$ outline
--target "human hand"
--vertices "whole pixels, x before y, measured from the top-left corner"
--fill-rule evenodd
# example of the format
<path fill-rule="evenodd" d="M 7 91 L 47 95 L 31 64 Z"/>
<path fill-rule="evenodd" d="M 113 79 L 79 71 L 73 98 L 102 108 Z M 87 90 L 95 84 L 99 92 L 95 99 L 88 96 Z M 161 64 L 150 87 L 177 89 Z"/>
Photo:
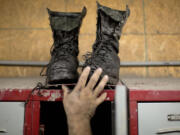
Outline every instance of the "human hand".
<path fill-rule="evenodd" d="M 102 91 L 104 88 L 104 87 L 108 81 L 108 77 L 109 76 L 105 75 L 97 86 L 98 87 L 94 88 L 99 79 L 100 76 L 102 72 L 102 69 L 100 68 L 96 70 L 90 79 L 88 83 L 86 83 L 90 71 L 90 67 L 86 67 L 82 73 L 79 79 L 77 84 L 71 93 L 67 87 L 63 85 L 62 87 L 64 94 L 63 102 L 65 111 L 67 115 L 67 119 L 71 121 L 72 120 L 76 119 L 81 120 L 86 119 L 90 120 L 94 114 L 97 107 L 100 104 L 104 101 L 107 95 L 108 94 L 104 93 L 103 94 L 99 96 L 99 95 Z"/>

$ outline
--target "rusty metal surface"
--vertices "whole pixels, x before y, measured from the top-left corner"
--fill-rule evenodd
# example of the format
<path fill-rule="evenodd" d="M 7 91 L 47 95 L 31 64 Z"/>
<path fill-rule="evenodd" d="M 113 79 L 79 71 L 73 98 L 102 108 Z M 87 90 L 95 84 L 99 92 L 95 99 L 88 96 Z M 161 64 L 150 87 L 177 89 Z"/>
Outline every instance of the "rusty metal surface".
<path fill-rule="evenodd" d="M 122 77 L 121 79 L 126 85 L 129 89 L 150 90 L 180 90 L 180 78 L 148 78 L 126 77 Z M 37 84 L 39 82 L 45 83 L 45 78 L 43 77 L 32 77 L 26 78 L 20 77 L 22 78 L 0 78 L 0 89 L 29 89 L 34 88 Z"/>
<path fill-rule="evenodd" d="M 34 88 L 37 84 L 38 82 L 42 82 L 44 85 L 45 81 L 45 77 L 31 77 L 27 78 L 23 77 L 18 77 L 20 78 L 0 78 L 0 89 L 29 89 Z"/>

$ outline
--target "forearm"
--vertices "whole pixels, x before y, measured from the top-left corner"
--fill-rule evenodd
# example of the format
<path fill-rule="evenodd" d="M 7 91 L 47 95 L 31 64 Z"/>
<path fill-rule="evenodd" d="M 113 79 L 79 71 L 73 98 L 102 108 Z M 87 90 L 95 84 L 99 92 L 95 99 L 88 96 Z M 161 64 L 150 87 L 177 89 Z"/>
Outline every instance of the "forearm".
<path fill-rule="evenodd" d="M 62 86 L 64 96 L 63 101 L 63 103 L 67 118 L 69 135 L 92 135 L 90 123 L 90 120 L 94 114 L 97 107 L 100 104 L 106 99 L 107 94 L 105 93 L 99 96 L 99 95 L 102 91 L 108 81 L 108 77 L 106 74 L 95 89 L 94 87 L 96 86 L 102 72 L 102 68 L 98 68 L 92 76 L 88 83 L 86 82 L 88 78 L 88 76 L 90 72 L 90 67 L 86 67 L 83 71 L 79 79 L 77 84 L 71 93 L 68 88 L 63 85 Z"/>
<path fill-rule="evenodd" d="M 90 121 L 89 119 L 75 118 L 68 118 L 68 124 L 69 128 L 68 126 L 69 135 L 92 135 L 91 130 Z"/>

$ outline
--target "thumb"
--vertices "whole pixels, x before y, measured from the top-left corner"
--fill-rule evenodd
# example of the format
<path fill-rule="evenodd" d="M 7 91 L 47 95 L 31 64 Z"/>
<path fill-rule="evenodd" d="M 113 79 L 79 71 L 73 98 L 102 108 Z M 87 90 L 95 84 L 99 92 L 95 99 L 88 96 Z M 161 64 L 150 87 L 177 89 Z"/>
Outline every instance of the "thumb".
<path fill-rule="evenodd" d="M 62 88 L 64 96 L 65 98 L 67 96 L 69 92 L 69 88 L 67 86 L 63 85 L 62 84 Z"/>
<path fill-rule="evenodd" d="M 100 95 L 101 96 L 96 99 L 97 106 L 98 106 L 103 102 L 104 102 L 107 96 L 107 93 L 104 93 Z"/>

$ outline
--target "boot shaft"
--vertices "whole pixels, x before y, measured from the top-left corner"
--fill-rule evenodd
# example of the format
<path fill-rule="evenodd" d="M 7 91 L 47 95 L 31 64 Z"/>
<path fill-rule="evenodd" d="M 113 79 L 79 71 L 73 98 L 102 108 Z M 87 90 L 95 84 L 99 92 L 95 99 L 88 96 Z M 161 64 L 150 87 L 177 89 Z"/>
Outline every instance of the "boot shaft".
<path fill-rule="evenodd" d="M 66 52 L 71 51 L 70 53 L 71 53 L 77 56 L 79 52 L 78 49 L 78 40 L 79 30 L 81 26 L 82 20 L 86 14 L 86 8 L 84 7 L 82 11 L 83 12 L 76 12 L 78 13 L 72 12 L 74 13 L 68 13 L 52 11 L 49 9 L 47 9 L 49 14 L 50 25 L 53 33 L 53 38 L 54 40 L 52 53 L 53 53 L 59 49 L 57 48 L 65 48 Z"/>
<path fill-rule="evenodd" d="M 100 5 L 97 1 L 97 24 L 96 41 L 94 45 L 93 44 L 93 49 L 94 51 L 97 47 L 99 41 L 110 42 L 111 45 L 112 43 L 114 48 L 118 53 L 119 44 L 119 40 L 121 35 L 122 29 L 130 13 L 128 6 L 126 6 L 126 11 L 115 10 L 108 7 L 107 7 Z"/>
<path fill-rule="evenodd" d="M 68 31 L 70 31 L 78 27 L 79 28 L 80 28 L 82 21 L 82 20 L 86 14 L 86 8 L 85 6 L 82 10 L 82 12 L 61 12 L 51 11 L 51 10 L 47 8 L 49 16 L 50 22 L 50 23 L 52 30 Z"/>
<path fill-rule="evenodd" d="M 109 79 L 108 83 L 111 84 L 116 85 L 119 80 L 119 74 L 120 60 L 117 54 L 119 50 L 119 40 L 121 35 L 122 29 L 128 17 L 130 12 L 128 8 L 128 6 L 126 11 L 122 11 L 116 10 L 103 6 L 98 3 L 97 4 L 98 8 L 97 9 L 97 16 L 98 14 L 97 21 L 97 27 L 96 40 L 94 44 L 93 45 L 93 51 L 91 55 L 91 57 L 87 58 L 83 67 L 89 66 L 91 67 L 91 71 L 89 77 L 90 78 L 94 72 L 99 66 L 103 69 L 103 73 L 101 74 L 100 78 L 103 78 L 104 75 L 108 75 Z"/>
<path fill-rule="evenodd" d="M 77 56 L 79 52 L 78 49 L 78 39 L 79 31 L 82 21 L 82 20 L 86 13 L 86 8 L 84 7 L 82 11 L 83 12 L 75 13 L 68 13 L 58 12 L 52 11 L 48 9 L 50 24 L 53 34 L 54 41 L 53 45 L 51 49 L 51 59 L 49 63 L 46 71 L 47 79 L 48 84 L 70 83 L 74 83 L 77 82 L 78 76 L 77 67 L 78 69 L 78 61 Z"/>

